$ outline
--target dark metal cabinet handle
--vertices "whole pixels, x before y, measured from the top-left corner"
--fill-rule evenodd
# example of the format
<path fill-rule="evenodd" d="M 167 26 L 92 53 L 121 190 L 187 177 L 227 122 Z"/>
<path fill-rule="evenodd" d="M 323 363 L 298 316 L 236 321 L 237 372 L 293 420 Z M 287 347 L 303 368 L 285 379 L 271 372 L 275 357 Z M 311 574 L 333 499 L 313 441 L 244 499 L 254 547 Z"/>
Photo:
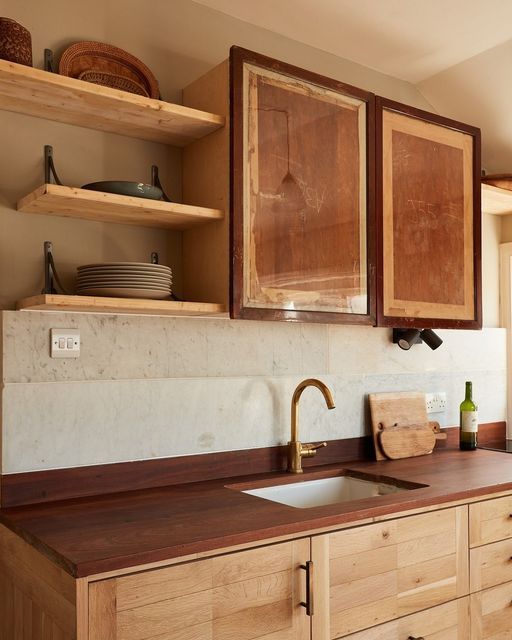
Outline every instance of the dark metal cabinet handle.
<path fill-rule="evenodd" d="M 307 561 L 305 565 L 300 565 L 301 569 L 305 570 L 306 574 L 306 602 L 301 602 L 300 605 L 306 608 L 306 614 L 309 616 L 313 616 L 314 612 L 313 582 L 313 561 Z"/>
<path fill-rule="evenodd" d="M 424 637 L 416 637 L 410 636 L 409 635 L 408 640 L 425 640 Z"/>

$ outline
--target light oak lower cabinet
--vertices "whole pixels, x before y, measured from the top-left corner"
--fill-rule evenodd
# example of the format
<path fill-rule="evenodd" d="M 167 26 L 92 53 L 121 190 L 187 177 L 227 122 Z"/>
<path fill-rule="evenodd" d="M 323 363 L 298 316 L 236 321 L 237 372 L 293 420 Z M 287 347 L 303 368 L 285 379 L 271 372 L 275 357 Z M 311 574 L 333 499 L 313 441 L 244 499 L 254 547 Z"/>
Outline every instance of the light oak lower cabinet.
<path fill-rule="evenodd" d="M 313 619 L 313 639 L 318 640 L 330 640 L 467 595 L 469 591 L 468 536 L 467 506 L 462 506 L 378 523 L 312 538 L 312 558 L 315 564 L 315 594 L 317 602 L 316 613 Z"/>
<path fill-rule="evenodd" d="M 471 595 L 470 605 L 471 613 L 471 640 L 507 640 L 512 638 L 512 582 L 477 593 Z"/>
<path fill-rule="evenodd" d="M 471 640 L 504 640 L 512 638 L 512 496 L 487 500 L 472 504 L 469 508 L 469 515 L 471 583 Z"/>
<path fill-rule="evenodd" d="M 470 639 L 470 614 L 469 597 L 465 597 L 381 625 L 370 629 L 347 636 L 345 640 L 466 640 Z"/>
<path fill-rule="evenodd" d="M 300 603 L 305 597 L 304 589 L 305 581 L 301 566 L 309 559 L 310 549 L 309 538 L 235 553 L 162 569 L 91 583 L 89 587 L 89 640 L 98 640 L 219 640 L 307 640 L 310 636 L 310 621 Z"/>

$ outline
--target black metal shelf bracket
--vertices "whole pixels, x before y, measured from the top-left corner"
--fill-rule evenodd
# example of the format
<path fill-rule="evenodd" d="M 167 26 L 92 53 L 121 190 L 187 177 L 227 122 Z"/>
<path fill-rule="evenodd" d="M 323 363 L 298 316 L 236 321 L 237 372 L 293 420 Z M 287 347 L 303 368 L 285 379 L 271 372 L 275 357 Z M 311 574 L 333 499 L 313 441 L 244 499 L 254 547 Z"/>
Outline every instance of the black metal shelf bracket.
<path fill-rule="evenodd" d="M 167 202 L 171 202 L 170 198 L 167 195 L 160 181 L 159 176 L 159 170 L 157 165 L 152 165 L 151 170 L 151 182 L 152 186 L 159 188 L 162 192 L 162 200 Z"/>
<path fill-rule="evenodd" d="M 44 178 L 45 184 L 54 184 L 61 185 L 63 184 L 59 178 L 55 168 L 53 157 L 53 147 L 50 145 L 44 145 Z"/>

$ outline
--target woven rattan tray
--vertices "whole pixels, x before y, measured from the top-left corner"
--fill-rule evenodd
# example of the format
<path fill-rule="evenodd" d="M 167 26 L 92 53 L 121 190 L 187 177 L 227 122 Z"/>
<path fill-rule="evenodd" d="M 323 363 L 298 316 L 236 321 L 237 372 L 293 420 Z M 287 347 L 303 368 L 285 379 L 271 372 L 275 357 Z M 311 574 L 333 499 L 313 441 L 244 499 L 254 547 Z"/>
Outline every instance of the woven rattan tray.
<path fill-rule="evenodd" d="M 101 75 L 104 80 L 97 84 L 104 84 L 107 78 L 123 77 L 127 79 L 126 85 L 130 86 L 130 81 L 144 88 L 149 97 L 159 99 L 159 93 L 158 82 L 147 66 L 131 54 L 115 46 L 103 43 L 90 41 L 83 41 L 71 45 L 62 55 L 59 65 L 59 71 L 61 75 L 78 78 L 85 72 L 95 72 Z M 119 88 L 119 79 L 115 85 L 108 85 Z"/>

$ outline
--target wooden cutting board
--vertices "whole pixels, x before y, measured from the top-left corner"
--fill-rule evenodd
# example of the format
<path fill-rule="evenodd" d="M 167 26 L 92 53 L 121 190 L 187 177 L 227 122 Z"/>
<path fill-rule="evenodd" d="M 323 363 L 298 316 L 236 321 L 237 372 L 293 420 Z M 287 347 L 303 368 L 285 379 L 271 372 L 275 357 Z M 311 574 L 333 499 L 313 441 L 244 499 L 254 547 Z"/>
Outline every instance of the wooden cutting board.
<path fill-rule="evenodd" d="M 384 460 L 386 458 L 380 444 L 380 432 L 384 429 L 392 427 L 403 427 L 413 425 L 425 425 L 428 421 L 424 392 L 394 392 L 392 393 L 381 393 L 369 394 L 369 399 L 371 414 L 371 418 L 372 432 L 377 460 Z"/>
<path fill-rule="evenodd" d="M 436 437 L 434 432 L 428 423 L 406 426 L 390 427 L 384 428 L 379 434 L 379 442 L 380 448 L 385 457 L 393 460 L 418 456 L 425 455 L 432 453 L 436 441 Z"/>

